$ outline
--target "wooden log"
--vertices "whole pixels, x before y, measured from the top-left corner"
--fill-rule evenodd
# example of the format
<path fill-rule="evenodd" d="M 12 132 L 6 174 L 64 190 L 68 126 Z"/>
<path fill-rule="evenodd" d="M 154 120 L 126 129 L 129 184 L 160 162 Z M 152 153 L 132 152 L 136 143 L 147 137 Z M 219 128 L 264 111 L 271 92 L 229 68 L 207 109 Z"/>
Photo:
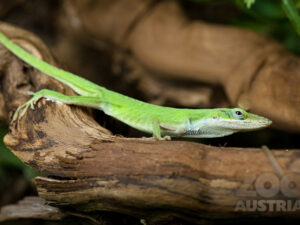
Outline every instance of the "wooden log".
<path fill-rule="evenodd" d="M 61 219 L 66 216 L 62 211 L 55 207 L 48 205 L 44 199 L 37 197 L 28 197 L 13 205 L 8 205 L 1 208 L 0 213 L 0 222 L 7 221 L 7 220 L 28 219 L 36 219 L 53 220 L 57 220 Z"/>
<path fill-rule="evenodd" d="M 59 205 L 70 205 L 84 211 L 113 211 L 141 217 L 149 217 L 160 218 L 166 215 L 170 215 L 198 222 L 204 219 L 240 218 L 249 216 L 249 212 L 236 212 L 239 201 L 269 199 L 258 194 L 253 184 L 262 178 L 263 185 L 271 181 L 275 177 L 280 180 L 268 158 L 261 149 L 213 147 L 191 142 L 179 141 L 162 141 L 115 137 L 103 132 L 103 128 L 96 124 L 94 120 L 78 108 L 40 100 L 35 110 L 29 110 L 26 114 L 11 130 L 4 140 L 6 144 L 21 160 L 49 177 L 36 177 L 35 182 L 40 197 L 44 198 Z M 282 170 L 299 185 L 299 173 L 300 165 L 299 150 L 272 151 Z M 276 216 L 283 215 L 281 211 L 267 212 L 251 212 L 252 216 Z M 289 200 L 288 196 L 279 191 L 271 199 Z M 299 216 L 298 211 L 290 211 L 283 214 L 287 216 Z M 274 182 L 271 190 L 281 188 L 280 183 Z"/>

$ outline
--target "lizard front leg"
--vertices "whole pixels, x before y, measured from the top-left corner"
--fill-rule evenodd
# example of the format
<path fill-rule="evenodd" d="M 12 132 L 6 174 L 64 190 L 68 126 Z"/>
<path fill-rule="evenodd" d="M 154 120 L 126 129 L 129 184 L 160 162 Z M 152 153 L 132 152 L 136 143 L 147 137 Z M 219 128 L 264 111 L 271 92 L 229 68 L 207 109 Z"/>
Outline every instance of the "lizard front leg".
<path fill-rule="evenodd" d="M 35 93 L 30 92 L 28 93 L 34 96 L 28 101 L 22 105 L 18 107 L 12 118 L 11 123 L 12 123 L 16 120 L 22 118 L 30 106 L 32 110 L 33 108 L 34 110 L 34 104 L 40 99 L 44 97 L 45 98 L 54 101 L 60 102 L 62 103 L 75 105 L 82 106 L 93 107 L 91 108 L 101 109 L 101 104 L 102 102 L 100 97 L 88 96 L 67 96 L 55 91 L 50 90 L 46 89 L 43 89 Z"/>
<path fill-rule="evenodd" d="M 153 137 L 159 140 L 171 140 L 171 138 L 172 137 L 168 136 L 161 137 L 161 128 L 164 128 L 163 124 L 160 123 L 158 119 L 156 119 L 152 121 L 152 127 Z"/>

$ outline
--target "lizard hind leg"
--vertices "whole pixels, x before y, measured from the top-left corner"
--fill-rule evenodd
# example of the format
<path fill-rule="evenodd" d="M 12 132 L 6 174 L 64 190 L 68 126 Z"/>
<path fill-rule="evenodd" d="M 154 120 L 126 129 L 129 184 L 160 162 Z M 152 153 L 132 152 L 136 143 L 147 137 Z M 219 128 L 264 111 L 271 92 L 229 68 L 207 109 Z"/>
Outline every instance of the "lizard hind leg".
<path fill-rule="evenodd" d="M 22 105 L 18 107 L 12 118 L 11 123 L 12 123 L 16 120 L 22 118 L 25 114 L 29 107 L 34 110 L 34 105 L 36 104 L 38 100 L 44 97 L 45 98 L 54 101 L 60 102 L 62 103 L 75 105 L 82 106 L 93 107 L 91 108 L 101 109 L 101 105 L 102 101 L 99 97 L 87 96 L 69 96 L 62 94 L 58 92 L 47 89 L 43 89 L 35 93 L 30 92 L 28 93 L 34 95 L 31 99 Z"/>

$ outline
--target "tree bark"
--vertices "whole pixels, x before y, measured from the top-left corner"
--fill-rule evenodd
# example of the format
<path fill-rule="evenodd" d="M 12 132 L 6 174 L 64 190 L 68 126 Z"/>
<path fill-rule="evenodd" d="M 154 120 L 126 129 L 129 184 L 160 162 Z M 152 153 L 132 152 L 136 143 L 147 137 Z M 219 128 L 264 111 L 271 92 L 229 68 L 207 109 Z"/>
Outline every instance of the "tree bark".
<path fill-rule="evenodd" d="M 268 158 L 261 149 L 215 147 L 184 141 L 162 141 L 116 137 L 105 132 L 93 119 L 78 108 L 41 100 L 34 110 L 29 110 L 24 117 L 11 127 L 11 132 L 5 138 L 6 145 L 24 162 L 49 177 L 36 177 L 35 182 L 39 196 L 58 205 L 70 205 L 81 211 L 113 211 L 143 218 L 161 218 L 167 215 L 178 217 L 199 223 L 203 220 L 248 217 L 250 212 L 235 212 L 236 204 L 240 201 L 259 199 L 267 199 L 256 192 L 252 183 L 263 177 L 263 185 L 271 180 L 268 178 L 278 177 Z M 299 150 L 284 150 L 272 152 L 285 173 L 298 184 L 300 167 Z M 251 216 L 275 217 L 283 214 L 279 211 L 273 212 L 251 212 Z M 273 199 L 290 199 L 280 191 Z M 299 216 L 298 211 L 284 212 L 284 216 Z M 280 182 L 271 188 L 280 188 Z M 249 192 L 255 193 L 253 197 Z"/>

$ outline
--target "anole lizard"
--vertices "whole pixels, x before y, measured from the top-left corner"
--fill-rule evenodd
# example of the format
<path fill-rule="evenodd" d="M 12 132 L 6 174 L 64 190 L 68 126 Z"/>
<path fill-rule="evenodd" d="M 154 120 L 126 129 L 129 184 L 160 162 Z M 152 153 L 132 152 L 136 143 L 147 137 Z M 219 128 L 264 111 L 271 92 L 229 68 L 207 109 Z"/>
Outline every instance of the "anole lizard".
<path fill-rule="evenodd" d="M 272 122 L 268 119 L 254 114 L 249 113 L 242 109 L 238 108 L 231 109 L 229 108 L 203 109 L 183 109 L 167 107 L 155 105 L 140 101 L 106 89 L 76 75 L 53 66 L 33 56 L 10 40 L 0 31 L 0 42 L 13 53 L 22 60 L 34 68 L 63 83 L 75 91 L 80 96 L 67 96 L 51 90 L 43 89 L 35 93 L 30 93 L 34 96 L 28 102 L 18 107 L 13 117 L 12 122 L 24 115 L 29 106 L 33 109 L 36 102 L 43 97 L 50 100 L 75 105 L 95 108 L 104 111 L 104 113 L 117 119 L 132 127 L 147 133 L 152 133 L 155 138 L 163 140 L 162 136 L 202 138 L 210 138 L 227 136 L 237 132 L 255 130 L 269 126 Z"/>

